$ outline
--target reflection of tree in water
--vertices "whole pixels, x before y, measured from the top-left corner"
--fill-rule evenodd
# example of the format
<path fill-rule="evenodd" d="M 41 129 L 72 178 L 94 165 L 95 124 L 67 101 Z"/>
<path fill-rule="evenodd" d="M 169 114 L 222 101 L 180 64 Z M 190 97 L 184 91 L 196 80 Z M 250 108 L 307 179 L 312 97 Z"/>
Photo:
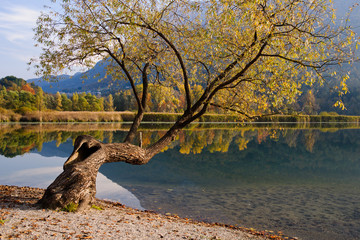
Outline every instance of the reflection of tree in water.
<path fill-rule="evenodd" d="M 257 137 L 257 142 L 260 144 L 265 141 L 266 141 L 266 140 L 270 134 L 269 130 L 267 129 L 260 129 L 256 132 L 258 132 Z"/>
<path fill-rule="evenodd" d="M 252 141 L 256 141 L 259 145 L 269 139 L 275 140 L 282 136 L 289 147 L 296 147 L 299 135 L 303 130 L 286 129 L 282 130 L 247 128 L 245 129 L 220 129 L 192 130 L 185 130 L 180 133 L 176 141 L 166 148 L 166 150 L 174 148 L 175 146 L 179 146 L 179 152 L 183 154 L 200 154 L 205 150 L 211 153 L 218 152 L 228 152 L 230 144 L 234 142 L 237 144 L 240 151 L 247 149 L 247 145 Z M 318 131 L 314 130 L 304 130 L 304 142 L 307 150 L 311 152 L 318 136 Z M 144 146 L 147 146 L 151 144 L 161 137 L 164 132 L 144 132 L 142 138 Z"/>
<path fill-rule="evenodd" d="M 235 136 L 239 133 L 238 132 L 229 130 L 216 130 L 215 135 L 213 141 L 209 146 L 208 149 L 211 153 L 216 152 L 228 152 L 228 151 L 230 144 Z"/>
<path fill-rule="evenodd" d="M 240 151 L 247 149 L 247 145 L 251 139 L 250 138 L 245 136 L 245 132 L 246 132 L 245 130 L 241 130 L 240 133 L 240 135 L 238 135 L 236 140 L 235 141 L 237 144 L 239 148 L 239 152 Z"/>
<path fill-rule="evenodd" d="M 22 129 L 18 129 L 4 134 L 0 134 L 0 154 L 5 156 L 8 157 L 14 157 L 18 155 L 21 155 L 35 148 L 41 149 L 42 143 L 42 138 L 39 138 L 37 133 L 31 132 L 26 131 Z"/>
<path fill-rule="evenodd" d="M 291 147 L 295 148 L 297 145 L 297 140 L 300 133 L 300 131 L 298 130 L 287 129 L 282 131 L 283 134 L 282 134 L 286 143 L 289 147 Z"/>
<path fill-rule="evenodd" d="M 113 141 L 113 132 L 109 132 L 108 135 L 108 143 L 112 143 Z"/>
<path fill-rule="evenodd" d="M 192 153 L 197 154 L 201 153 L 204 148 L 208 145 L 208 140 L 209 142 L 208 136 L 205 131 L 183 131 L 180 135 L 179 139 L 180 153 L 184 154 L 188 154 Z M 210 135 L 210 139 L 214 137 L 213 133 L 208 135 Z"/>
<path fill-rule="evenodd" d="M 293 148 L 297 147 L 298 140 L 304 144 L 306 151 L 313 152 L 315 143 L 323 137 L 319 130 L 309 129 L 284 129 L 276 130 L 269 128 L 253 128 L 223 129 L 199 129 L 195 127 L 192 129 L 188 129 L 181 132 L 175 141 L 162 151 L 178 147 L 181 154 L 199 154 L 206 150 L 211 153 L 218 152 L 224 153 L 229 151 L 229 147 L 233 143 L 238 146 L 238 150 L 242 151 L 247 149 L 249 143 L 254 142 L 258 144 L 263 144 L 269 139 L 278 141 L 281 138 L 286 145 Z M 57 147 L 70 139 L 74 142 L 77 136 L 86 134 L 94 137 L 104 142 L 121 142 L 125 137 L 126 131 L 120 130 L 102 130 L 76 131 L 78 127 L 69 127 L 71 130 L 56 129 L 42 129 L 41 125 L 30 127 L 24 127 L 13 125 L 2 125 L 0 133 L 0 154 L 8 157 L 12 157 L 26 153 L 33 149 L 41 151 L 43 143 L 55 141 Z M 143 131 L 138 137 L 138 142 L 143 144 L 143 146 L 149 146 L 161 137 L 166 132 L 148 129 Z M 96 126 L 88 128 L 96 130 Z"/>
<path fill-rule="evenodd" d="M 313 130 L 309 130 L 304 132 L 304 141 L 306 148 L 309 152 L 313 152 L 313 148 L 315 144 L 319 137 L 319 131 Z"/>
<path fill-rule="evenodd" d="M 58 147 L 69 139 L 75 140 L 77 136 L 87 134 L 91 135 L 98 139 L 104 140 L 105 138 L 109 139 L 113 132 L 95 131 L 87 131 L 71 132 L 55 130 L 51 131 L 45 131 L 41 130 L 41 126 L 34 128 L 35 127 L 29 128 L 27 126 L 21 127 L 8 126 L 10 128 L 1 128 L 0 137 L 0 155 L 3 155 L 7 157 L 14 157 L 18 155 L 22 155 L 34 149 L 41 151 L 42 149 L 43 143 L 55 141 L 57 147 Z"/>

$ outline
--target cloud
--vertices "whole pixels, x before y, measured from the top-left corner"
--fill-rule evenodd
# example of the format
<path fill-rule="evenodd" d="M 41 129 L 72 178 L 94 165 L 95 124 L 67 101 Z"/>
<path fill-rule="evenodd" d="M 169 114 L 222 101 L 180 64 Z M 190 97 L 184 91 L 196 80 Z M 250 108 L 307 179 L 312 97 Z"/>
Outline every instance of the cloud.
<path fill-rule="evenodd" d="M 7 58 L 12 58 L 20 61 L 25 63 L 29 62 L 30 58 L 34 57 L 34 52 L 36 51 L 32 51 L 26 48 L 21 48 L 11 47 L 1 47 L 0 45 L 0 57 Z"/>
<path fill-rule="evenodd" d="M 33 37 L 33 33 L 32 28 L 34 28 L 36 24 L 36 20 L 40 13 L 40 11 L 34 10 L 24 6 L 12 5 L 7 6 L 3 6 L 0 10 L 0 33 L 9 41 L 13 43 L 19 41 L 27 41 Z"/>

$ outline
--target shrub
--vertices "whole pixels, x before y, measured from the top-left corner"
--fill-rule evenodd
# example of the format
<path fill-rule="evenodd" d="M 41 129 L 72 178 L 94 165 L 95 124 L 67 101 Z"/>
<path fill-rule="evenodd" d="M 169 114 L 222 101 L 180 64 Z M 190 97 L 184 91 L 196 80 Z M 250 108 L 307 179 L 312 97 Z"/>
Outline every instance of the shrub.
<path fill-rule="evenodd" d="M 338 116 L 339 114 L 335 112 L 328 112 L 324 111 L 319 114 L 321 116 Z"/>
<path fill-rule="evenodd" d="M 148 122 L 176 122 L 178 118 L 179 118 L 181 114 L 173 113 L 145 113 L 144 116 L 143 121 Z"/>

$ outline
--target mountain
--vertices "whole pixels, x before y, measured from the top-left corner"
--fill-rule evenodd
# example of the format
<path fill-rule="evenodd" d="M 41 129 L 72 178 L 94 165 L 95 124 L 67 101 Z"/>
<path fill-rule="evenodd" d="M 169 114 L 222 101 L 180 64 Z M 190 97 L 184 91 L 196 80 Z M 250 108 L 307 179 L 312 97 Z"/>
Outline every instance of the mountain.
<path fill-rule="evenodd" d="M 32 83 L 32 82 L 43 89 L 44 92 L 51 93 L 61 92 L 68 93 L 81 92 L 85 92 L 100 93 L 105 95 L 110 93 L 110 88 L 112 92 L 117 89 L 125 89 L 130 87 L 129 83 L 122 81 L 118 81 L 115 85 L 111 76 L 105 77 L 106 73 L 106 67 L 108 67 L 109 63 L 107 60 L 102 60 L 97 63 L 94 67 L 89 70 L 85 72 L 81 72 L 77 73 L 72 76 L 68 75 L 63 75 L 56 77 L 56 80 L 51 82 L 46 81 L 42 78 L 29 79 L 27 82 Z"/>

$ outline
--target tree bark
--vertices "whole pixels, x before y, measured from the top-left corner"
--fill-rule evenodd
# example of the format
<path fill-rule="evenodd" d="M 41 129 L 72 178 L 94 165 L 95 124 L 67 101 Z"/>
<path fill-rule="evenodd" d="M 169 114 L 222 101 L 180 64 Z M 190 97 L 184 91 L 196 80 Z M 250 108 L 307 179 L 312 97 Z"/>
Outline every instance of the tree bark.
<path fill-rule="evenodd" d="M 66 207 L 69 203 L 78 204 L 78 209 L 79 211 L 87 209 L 94 203 L 96 192 L 96 179 L 99 168 L 102 164 L 112 162 L 124 162 L 136 165 L 146 164 L 150 159 L 146 150 L 134 145 L 127 143 L 121 143 L 105 144 L 98 141 L 90 136 L 84 135 L 78 137 L 75 142 L 73 152 L 64 164 L 63 171 L 46 190 L 43 196 L 38 203 L 45 208 L 57 209 Z"/>

